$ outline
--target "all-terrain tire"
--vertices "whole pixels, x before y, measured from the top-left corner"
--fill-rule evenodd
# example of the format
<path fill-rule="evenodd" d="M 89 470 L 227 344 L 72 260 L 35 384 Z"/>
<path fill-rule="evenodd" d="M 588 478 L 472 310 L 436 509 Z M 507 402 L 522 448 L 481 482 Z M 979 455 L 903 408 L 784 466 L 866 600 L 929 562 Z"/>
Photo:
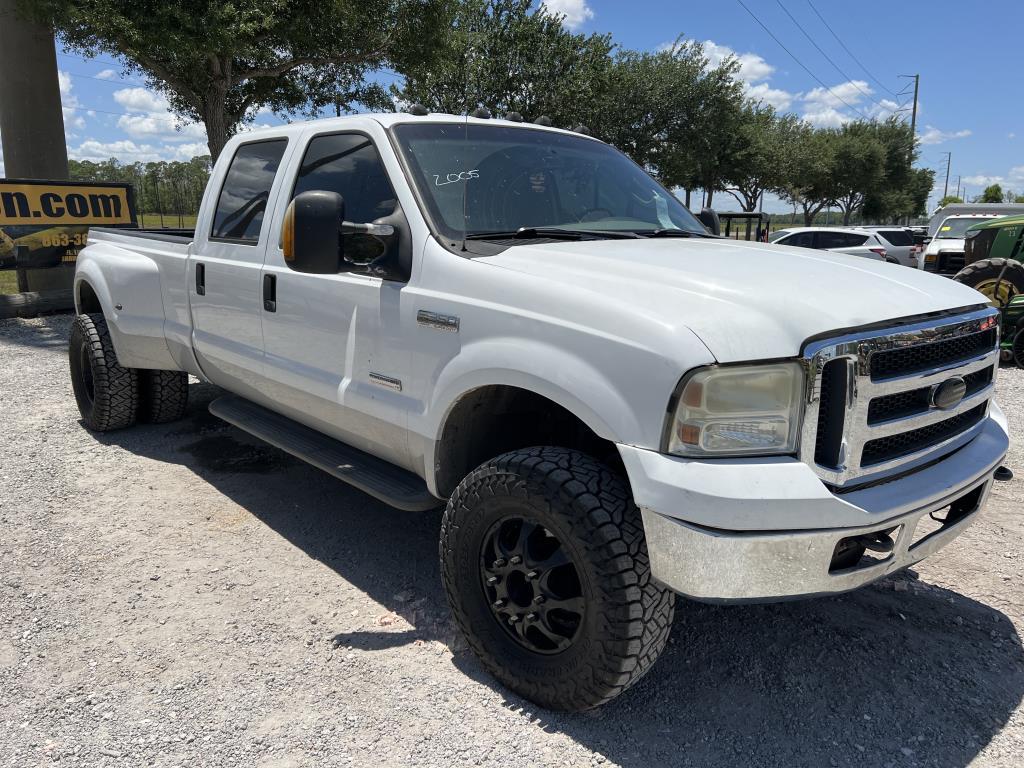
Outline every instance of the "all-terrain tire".
<path fill-rule="evenodd" d="M 485 667 L 508 688 L 543 707 L 561 711 L 582 711 L 602 705 L 637 682 L 652 666 L 666 645 L 674 615 L 675 594 L 652 581 L 641 516 L 622 478 L 586 454 L 564 448 L 536 447 L 509 452 L 483 464 L 459 484 L 444 513 L 440 541 L 442 576 L 453 614 L 468 642 Z M 528 516 L 561 542 L 578 573 L 584 608 L 575 638 L 569 647 L 557 653 L 542 654 L 524 647 L 499 621 L 489 601 L 483 576 L 482 546 L 489 531 L 511 514 Z"/>
<path fill-rule="evenodd" d="M 1013 360 L 1018 367 L 1024 368 L 1024 322 L 1019 322 L 1017 328 L 1011 347 Z"/>
<path fill-rule="evenodd" d="M 966 285 L 980 289 L 998 306 L 1005 306 L 1015 295 L 1024 294 L 1024 264 L 1014 259 L 993 258 L 980 260 L 966 266 L 957 273 L 953 279 Z M 1000 281 L 999 300 L 985 291 L 986 286 L 994 289 L 997 280 Z"/>
<path fill-rule="evenodd" d="M 93 431 L 102 432 L 128 427 L 135 423 L 139 404 L 138 374 L 135 369 L 123 367 L 118 363 L 104 316 L 97 314 L 78 314 L 73 323 L 69 343 L 69 360 L 73 389 L 84 424 Z"/>
<path fill-rule="evenodd" d="M 139 379 L 140 401 L 138 420 L 145 423 L 168 423 L 182 418 L 187 408 L 188 400 L 188 374 L 182 371 L 154 370 L 139 369 Z"/>

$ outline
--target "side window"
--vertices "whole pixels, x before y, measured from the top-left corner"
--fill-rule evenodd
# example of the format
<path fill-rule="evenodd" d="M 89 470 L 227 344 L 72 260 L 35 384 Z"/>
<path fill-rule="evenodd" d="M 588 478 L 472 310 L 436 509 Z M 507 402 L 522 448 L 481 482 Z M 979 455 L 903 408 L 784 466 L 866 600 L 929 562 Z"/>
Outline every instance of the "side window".
<path fill-rule="evenodd" d="M 846 248 L 858 246 L 863 244 L 867 241 L 867 236 L 850 233 L 838 232 L 826 232 L 818 232 L 818 248 L 822 249 L 837 248 Z"/>
<path fill-rule="evenodd" d="M 345 200 L 345 219 L 352 222 L 367 223 L 393 213 L 397 203 L 397 198 L 372 140 L 363 134 L 334 134 L 317 136 L 310 143 L 303 158 L 292 195 L 293 197 L 305 191 L 320 190 L 338 192 Z"/>
<path fill-rule="evenodd" d="M 784 245 L 809 248 L 814 248 L 813 242 L 814 236 L 814 232 L 798 232 L 777 242 Z"/>
<path fill-rule="evenodd" d="M 217 240 L 228 240 L 251 245 L 257 243 L 274 179 L 287 143 L 286 138 L 240 145 L 232 159 L 217 203 L 210 238 Z"/>

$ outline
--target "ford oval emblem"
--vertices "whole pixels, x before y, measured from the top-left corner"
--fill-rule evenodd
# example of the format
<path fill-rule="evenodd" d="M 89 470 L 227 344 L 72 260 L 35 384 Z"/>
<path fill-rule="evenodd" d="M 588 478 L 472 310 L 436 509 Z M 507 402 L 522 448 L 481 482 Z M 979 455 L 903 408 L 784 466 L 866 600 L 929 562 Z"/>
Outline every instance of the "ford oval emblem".
<path fill-rule="evenodd" d="M 958 375 L 932 387 L 930 400 L 932 407 L 942 410 L 948 410 L 954 408 L 963 400 L 967 389 L 965 380 Z"/>

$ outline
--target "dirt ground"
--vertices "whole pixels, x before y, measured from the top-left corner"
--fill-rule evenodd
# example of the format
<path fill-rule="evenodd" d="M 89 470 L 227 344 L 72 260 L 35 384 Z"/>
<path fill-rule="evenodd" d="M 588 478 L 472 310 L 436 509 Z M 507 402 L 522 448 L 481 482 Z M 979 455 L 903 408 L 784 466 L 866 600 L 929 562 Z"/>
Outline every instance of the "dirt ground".
<path fill-rule="evenodd" d="M 763 606 L 719 607 L 682 602 L 667 652 L 641 684 L 595 714 L 562 716 L 539 710 L 492 681 L 452 632 L 437 570 L 438 513 L 399 513 L 216 420 L 205 410 L 216 389 L 194 382 L 188 417 L 178 423 L 93 436 L 80 425 L 67 375 L 66 345 L 70 316 L 0 323 L 0 765 L 165 766 L 630 766 L 1024 766 L 1024 508 L 1024 448 L 1017 438 L 1009 461 L 1019 478 L 996 486 L 985 516 L 954 544 L 913 570 L 845 597 Z M 1024 434 L 1024 370 L 1003 368 L 997 387 L 1018 435 Z"/>

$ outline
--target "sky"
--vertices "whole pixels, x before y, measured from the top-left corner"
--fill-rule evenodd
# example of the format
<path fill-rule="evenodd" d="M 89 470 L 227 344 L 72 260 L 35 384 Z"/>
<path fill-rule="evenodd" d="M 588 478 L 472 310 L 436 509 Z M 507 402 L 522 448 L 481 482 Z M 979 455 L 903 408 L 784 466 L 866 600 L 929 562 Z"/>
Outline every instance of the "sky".
<path fill-rule="evenodd" d="M 992 182 L 1024 194 L 1024 104 L 1019 83 L 1019 42 L 1024 23 L 1024 3 L 1019 0 L 987 0 L 983 3 L 912 0 L 720 0 L 700 2 L 681 0 L 545 0 L 551 10 L 564 14 L 567 26 L 579 32 L 611 33 L 615 42 L 627 48 L 652 51 L 669 45 L 680 35 L 703 42 L 713 63 L 733 53 L 742 64 L 739 74 L 749 94 L 821 126 L 837 126 L 850 119 L 898 114 L 909 120 L 913 81 L 900 75 L 920 74 L 917 130 L 921 144 L 921 165 L 936 170 L 936 186 L 929 200 L 929 210 L 943 194 L 949 152 L 949 191 L 975 195 Z M 167 111 L 167 100 L 108 58 L 88 60 L 58 49 L 58 64 L 69 157 L 98 161 L 114 157 L 122 161 L 183 160 L 208 152 L 202 125 L 182 123 Z M 737 208 L 729 194 L 716 193 L 715 208 Z M 255 125 L 273 125 L 282 121 L 270 113 L 258 113 Z M 790 210 L 784 203 L 770 198 L 766 211 Z"/>

